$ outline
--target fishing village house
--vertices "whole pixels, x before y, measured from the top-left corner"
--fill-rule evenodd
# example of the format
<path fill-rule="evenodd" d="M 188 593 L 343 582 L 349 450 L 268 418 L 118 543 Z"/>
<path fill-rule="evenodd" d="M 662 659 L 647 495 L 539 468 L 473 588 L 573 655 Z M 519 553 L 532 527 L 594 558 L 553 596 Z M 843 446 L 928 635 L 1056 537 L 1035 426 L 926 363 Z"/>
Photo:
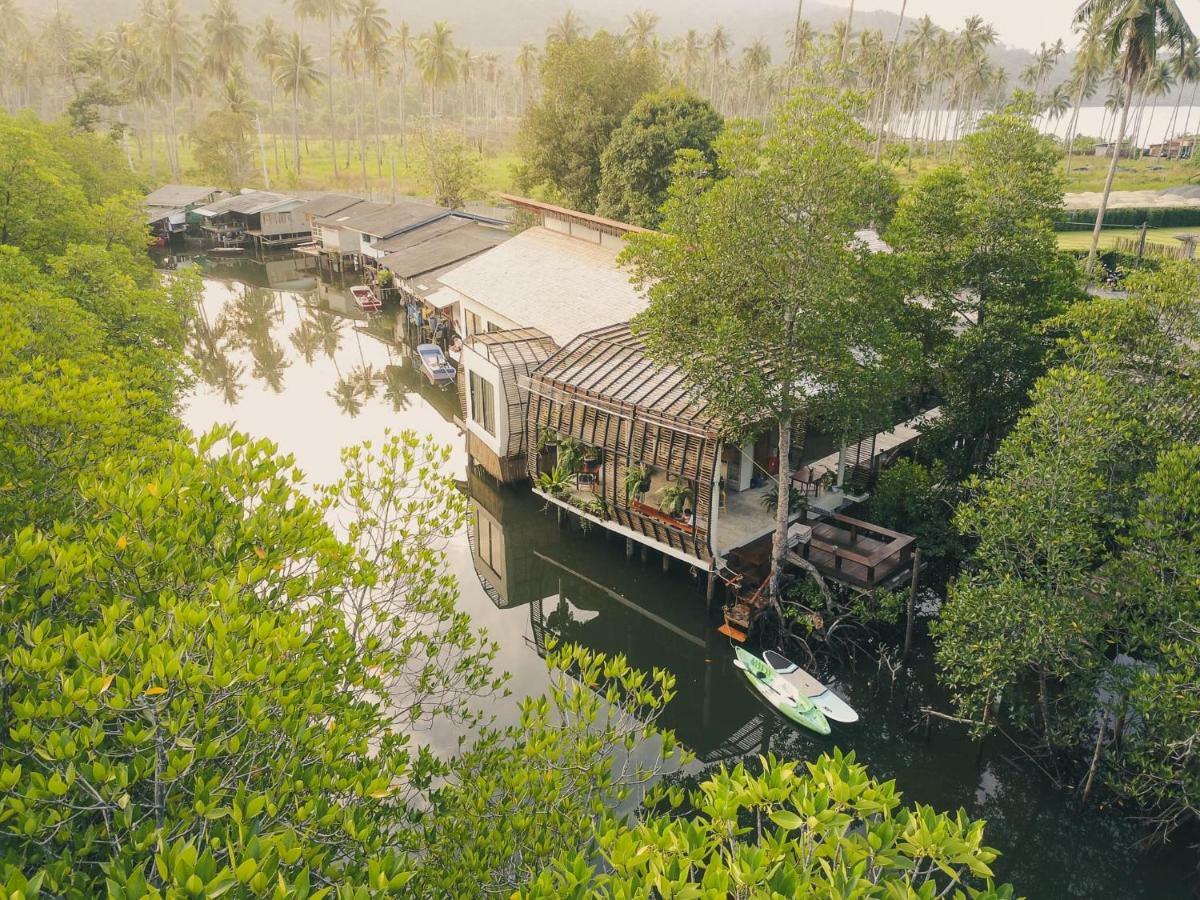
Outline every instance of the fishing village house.
<path fill-rule="evenodd" d="M 214 187 L 170 184 L 161 187 L 147 195 L 143 203 L 147 223 L 155 237 L 163 240 L 187 232 L 190 216 L 196 208 L 216 201 L 226 196 L 226 192 Z"/>
<path fill-rule="evenodd" d="M 199 218 L 201 235 L 217 247 L 229 247 L 250 245 L 260 251 L 290 246 L 307 238 L 309 229 L 301 209 L 307 202 L 304 198 L 267 191 L 248 190 L 195 209 L 194 214 Z"/>

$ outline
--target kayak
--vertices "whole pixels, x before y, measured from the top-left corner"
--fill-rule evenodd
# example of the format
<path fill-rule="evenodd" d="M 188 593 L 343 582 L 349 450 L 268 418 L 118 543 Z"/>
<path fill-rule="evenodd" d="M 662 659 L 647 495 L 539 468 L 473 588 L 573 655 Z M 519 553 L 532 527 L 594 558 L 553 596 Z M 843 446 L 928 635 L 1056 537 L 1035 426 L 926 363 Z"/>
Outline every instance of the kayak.
<path fill-rule="evenodd" d="M 774 669 L 776 674 L 807 698 L 830 720 L 842 723 L 853 723 L 858 721 L 859 717 L 855 710 L 829 688 L 789 659 L 774 651 L 768 650 L 763 653 L 763 660 Z"/>
<path fill-rule="evenodd" d="M 776 673 L 774 669 L 758 657 L 739 647 L 736 649 L 737 663 L 753 686 L 774 708 L 791 721 L 822 735 L 830 734 L 830 727 L 824 715 L 808 698 L 798 693 L 794 687 Z"/>

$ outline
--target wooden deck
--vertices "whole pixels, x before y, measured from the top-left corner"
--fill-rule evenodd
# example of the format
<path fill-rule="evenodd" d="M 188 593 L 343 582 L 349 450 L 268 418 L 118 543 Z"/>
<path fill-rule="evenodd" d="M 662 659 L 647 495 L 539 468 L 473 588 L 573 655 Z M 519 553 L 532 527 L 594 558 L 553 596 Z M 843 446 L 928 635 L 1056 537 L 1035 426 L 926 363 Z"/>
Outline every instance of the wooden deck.
<path fill-rule="evenodd" d="M 799 548 L 799 555 L 813 564 L 826 577 L 868 590 L 885 585 L 901 573 L 909 571 L 916 546 L 915 538 L 860 520 L 833 513 L 824 521 L 813 525 L 811 540 Z"/>

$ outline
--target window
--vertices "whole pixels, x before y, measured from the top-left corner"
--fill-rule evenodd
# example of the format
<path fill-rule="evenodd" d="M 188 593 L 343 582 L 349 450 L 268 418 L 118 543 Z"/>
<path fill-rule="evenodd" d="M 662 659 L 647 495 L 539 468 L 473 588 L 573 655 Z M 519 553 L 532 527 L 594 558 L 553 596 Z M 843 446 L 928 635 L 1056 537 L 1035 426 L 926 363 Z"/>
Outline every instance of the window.
<path fill-rule="evenodd" d="M 473 421 L 482 426 L 488 434 L 495 436 L 495 390 L 491 382 L 472 371 L 470 377 L 471 412 Z"/>
<path fill-rule="evenodd" d="M 467 329 L 466 336 L 471 336 L 481 333 L 480 318 L 474 311 L 467 310 L 466 315 L 466 321 Z"/>

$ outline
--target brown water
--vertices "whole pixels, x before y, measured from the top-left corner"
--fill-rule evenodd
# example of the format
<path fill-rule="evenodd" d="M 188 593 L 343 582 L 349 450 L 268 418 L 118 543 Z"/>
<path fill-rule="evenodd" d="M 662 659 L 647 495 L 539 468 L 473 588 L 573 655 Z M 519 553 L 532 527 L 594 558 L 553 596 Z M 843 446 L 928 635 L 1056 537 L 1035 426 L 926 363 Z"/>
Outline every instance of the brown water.
<path fill-rule="evenodd" d="M 514 698 L 542 690 L 547 681 L 542 657 L 549 633 L 608 652 L 624 652 L 637 667 L 662 666 L 677 675 L 678 691 L 663 719 L 706 765 L 771 751 L 792 758 L 811 758 L 835 745 L 855 752 L 876 777 L 895 779 L 906 797 L 944 809 L 960 808 L 988 820 L 988 842 L 1003 853 L 996 872 L 1029 897 L 1196 898 L 1197 857 L 1183 842 L 1143 853 L 1134 847 L 1140 831 L 1114 814 L 1079 810 L 1012 746 L 1002 739 L 976 744 L 957 729 L 937 726 L 927 740 L 913 712 L 921 705 L 949 708 L 934 679 L 927 644 L 895 676 L 869 652 L 852 661 L 823 660 L 821 676 L 836 682 L 863 719 L 824 738 L 791 729 L 753 694 L 731 662 L 733 651 L 706 616 L 702 586 L 678 567 L 664 576 L 657 563 L 626 562 L 622 542 L 558 524 L 525 488 L 499 488 L 468 468 L 453 390 L 431 388 L 411 365 L 408 350 L 389 341 L 392 322 L 387 314 L 370 319 L 356 312 L 346 291 L 307 280 L 287 258 L 266 266 L 248 259 L 207 263 L 204 308 L 210 339 L 197 353 L 209 380 L 201 382 L 185 403 L 184 420 L 197 432 L 221 422 L 274 441 L 296 459 L 312 483 L 337 477 L 340 447 L 380 436 L 384 429 L 412 429 L 435 436 L 455 448 L 452 464 L 478 505 L 479 553 L 465 530 L 449 546 L 450 563 L 461 585 L 461 605 L 499 644 L 498 666 L 510 674 Z M 317 348 L 308 362 L 290 338 L 307 318 L 326 330 L 331 354 Z M 436 729 L 424 738 L 449 750 L 454 736 Z M 511 717 L 516 700 L 501 703 L 498 714 Z M 221 334 L 220 321 L 237 323 Z"/>

